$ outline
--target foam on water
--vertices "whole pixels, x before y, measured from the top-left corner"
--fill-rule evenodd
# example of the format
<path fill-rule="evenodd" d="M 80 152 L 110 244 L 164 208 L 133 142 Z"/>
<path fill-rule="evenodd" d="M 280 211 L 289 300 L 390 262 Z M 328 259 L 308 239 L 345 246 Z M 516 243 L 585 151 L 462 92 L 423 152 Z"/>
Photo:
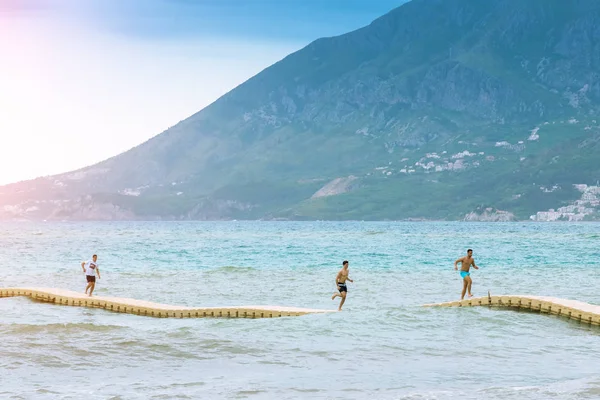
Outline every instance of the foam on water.
<path fill-rule="evenodd" d="M 473 272 L 475 294 L 525 293 L 569 298 L 600 304 L 598 257 L 599 224 L 330 223 L 246 222 L 213 223 L 111 222 L 103 223 L 0 223 L 0 286 L 44 286 L 83 291 L 84 279 L 79 262 L 98 252 L 102 276 L 96 294 L 191 306 L 220 306 L 250 304 L 270 304 L 317 308 L 333 308 L 334 277 L 343 259 L 350 260 L 351 283 L 344 313 L 264 320 L 222 319 L 151 319 L 125 314 L 32 302 L 24 298 L 0 299 L 0 398 L 88 398 L 92 399 L 203 398 L 486 399 L 595 399 L 600 395 L 599 328 L 532 313 L 473 308 L 467 309 L 426 309 L 419 305 L 457 299 L 461 284 L 452 262 L 471 246 L 481 270 Z"/>

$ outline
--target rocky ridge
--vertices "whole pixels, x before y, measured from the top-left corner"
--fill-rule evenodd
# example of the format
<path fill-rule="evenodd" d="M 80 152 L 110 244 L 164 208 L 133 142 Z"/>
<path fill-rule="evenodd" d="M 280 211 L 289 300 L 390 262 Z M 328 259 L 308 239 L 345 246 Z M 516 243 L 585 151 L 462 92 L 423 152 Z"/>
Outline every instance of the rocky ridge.
<path fill-rule="evenodd" d="M 358 30 L 337 37 L 320 39 L 273 65 L 196 114 L 132 150 L 83 170 L 0 187 L 0 218 L 48 219 L 58 216 L 65 219 L 429 219 L 497 218 L 480 210 L 503 210 L 523 221 L 540 211 L 568 207 L 582 196 L 575 184 L 593 186 L 600 176 L 600 126 L 596 119 L 600 106 L 600 4 L 594 0 L 413 0 Z M 557 186 L 560 190 L 546 191 L 538 189 Z M 598 214 L 585 212 L 588 219 Z"/>

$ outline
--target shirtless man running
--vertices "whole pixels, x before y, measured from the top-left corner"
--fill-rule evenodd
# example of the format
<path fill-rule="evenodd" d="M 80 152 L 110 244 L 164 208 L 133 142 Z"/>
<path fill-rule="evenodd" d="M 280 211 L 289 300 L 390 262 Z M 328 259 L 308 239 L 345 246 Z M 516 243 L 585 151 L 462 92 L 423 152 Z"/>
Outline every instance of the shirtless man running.
<path fill-rule="evenodd" d="M 339 293 L 335 293 L 332 297 L 332 300 L 339 296 L 342 298 L 339 306 L 338 311 L 342 311 L 342 307 L 344 303 L 346 298 L 347 292 L 346 280 L 347 280 L 353 283 L 353 280 L 349 278 L 349 272 L 348 265 L 349 265 L 348 261 L 343 261 L 343 267 L 336 276 L 336 285 L 338 289 Z"/>
<path fill-rule="evenodd" d="M 460 274 L 463 279 L 463 287 L 461 296 L 461 300 L 463 300 L 466 292 L 468 291 L 468 296 L 471 297 L 473 296 L 471 292 L 472 279 L 471 279 L 469 270 L 472 265 L 476 269 L 480 268 L 476 266 L 475 261 L 472 257 L 473 251 L 472 249 L 467 249 L 467 256 L 462 257 L 456 260 L 454 264 L 454 269 L 457 270 L 457 265 L 460 261 L 461 265 L 461 269 Z"/>

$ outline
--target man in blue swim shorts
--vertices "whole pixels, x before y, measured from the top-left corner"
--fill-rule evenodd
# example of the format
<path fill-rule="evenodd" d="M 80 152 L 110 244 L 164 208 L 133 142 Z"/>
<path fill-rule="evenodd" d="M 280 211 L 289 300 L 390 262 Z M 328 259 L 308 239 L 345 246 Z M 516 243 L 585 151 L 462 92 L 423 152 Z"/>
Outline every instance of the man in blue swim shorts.
<path fill-rule="evenodd" d="M 456 260 L 454 264 L 454 269 L 458 271 L 457 265 L 460 261 L 461 265 L 460 275 L 463 280 L 463 287 L 461 296 L 461 300 L 463 300 L 466 293 L 468 292 L 468 296 L 471 297 L 473 296 L 471 290 L 472 280 L 470 276 L 470 267 L 473 266 L 473 268 L 478 269 L 472 256 L 473 252 L 472 248 L 467 250 L 467 255 Z"/>

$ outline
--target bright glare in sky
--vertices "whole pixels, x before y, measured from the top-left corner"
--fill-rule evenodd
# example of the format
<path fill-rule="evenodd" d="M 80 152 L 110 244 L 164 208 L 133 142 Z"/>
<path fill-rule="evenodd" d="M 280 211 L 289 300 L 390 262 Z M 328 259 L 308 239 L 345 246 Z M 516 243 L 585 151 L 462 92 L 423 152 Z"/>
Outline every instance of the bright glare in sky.
<path fill-rule="evenodd" d="M 93 164 L 132 148 L 205 107 L 221 95 L 299 47 L 294 44 L 231 41 L 216 39 L 152 42 L 134 38 L 127 39 L 87 29 L 74 23 L 66 24 L 30 16 L 0 14 L 0 130 L 0 184 L 63 172 Z"/>
<path fill-rule="evenodd" d="M 202 109 L 227 92 L 262 70 L 319 37 L 340 34 L 365 25 L 405 0 L 380 0 L 373 2 L 362 0 L 263 0 L 252 2 L 233 0 L 200 0 L 196 2 L 143 0 L 0 0 L 0 185 L 12 182 L 65 172 L 97 163 L 136 146 Z"/>

